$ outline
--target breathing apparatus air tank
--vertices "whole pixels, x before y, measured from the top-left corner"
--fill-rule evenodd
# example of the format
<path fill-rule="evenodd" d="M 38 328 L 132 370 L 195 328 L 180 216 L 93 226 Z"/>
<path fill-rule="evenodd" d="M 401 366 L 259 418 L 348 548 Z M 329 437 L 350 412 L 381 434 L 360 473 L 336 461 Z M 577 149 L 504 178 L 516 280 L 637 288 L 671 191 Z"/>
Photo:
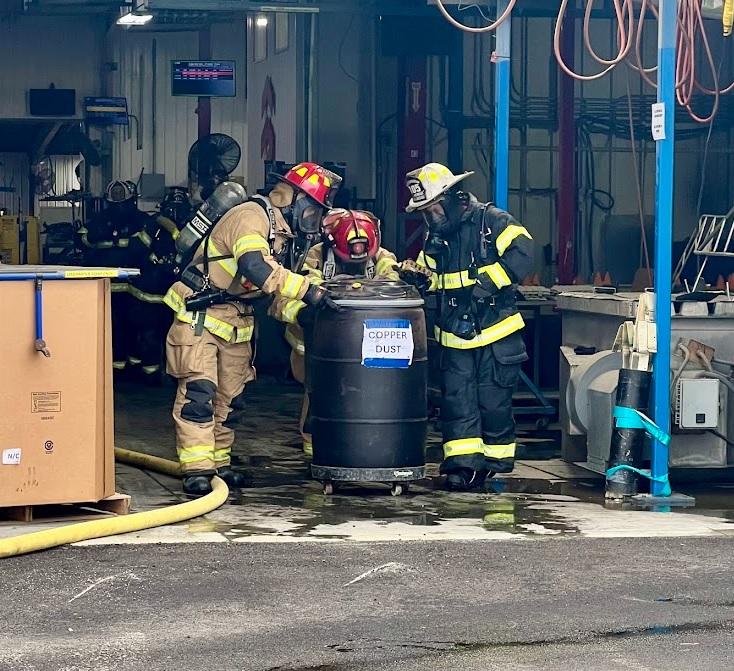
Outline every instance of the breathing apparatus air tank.
<path fill-rule="evenodd" d="M 179 269 L 183 269 L 189 263 L 200 243 L 209 233 L 226 212 L 247 200 L 247 193 L 244 187 L 234 182 L 222 182 L 216 189 L 212 195 L 193 212 L 181 230 L 176 240 L 176 264 Z"/>

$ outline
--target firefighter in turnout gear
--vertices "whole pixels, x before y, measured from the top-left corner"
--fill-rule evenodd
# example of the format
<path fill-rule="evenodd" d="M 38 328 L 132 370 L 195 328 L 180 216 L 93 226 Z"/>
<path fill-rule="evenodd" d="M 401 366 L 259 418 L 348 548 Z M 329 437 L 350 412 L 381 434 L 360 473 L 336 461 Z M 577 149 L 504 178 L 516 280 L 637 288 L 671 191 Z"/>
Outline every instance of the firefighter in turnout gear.
<path fill-rule="evenodd" d="M 133 182 L 117 180 L 109 183 L 105 191 L 106 208 L 93 217 L 78 232 L 84 265 L 92 267 L 138 267 L 136 255 L 130 250 L 135 237 L 151 223 L 151 216 L 140 211 L 137 206 L 137 187 Z M 137 361 L 137 334 L 130 324 L 136 301 L 130 294 L 128 282 L 114 282 L 112 286 L 112 330 L 113 368 L 118 371 L 125 369 L 131 361 Z"/>
<path fill-rule="evenodd" d="M 336 209 L 329 212 L 323 223 L 322 237 L 324 241 L 313 246 L 306 256 L 303 269 L 311 284 L 318 285 L 340 276 L 368 278 L 380 277 L 386 279 L 399 280 L 396 269 L 397 259 L 392 253 L 380 246 L 380 221 L 370 212 Z M 305 348 L 303 328 L 311 326 L 315 310 L 299 299 L 276 298 L 270 309 L 270 314 L 287 324 L 285 336 L 292 348 L 290 360 L 293 376 L 300 384 L 305 384 Z M 306 391 L 303 401 L 299 424 L 304 453 L 312 456 L 312 444 L 310 432 L 305 427 L 309 408 L 309 397 Z"/>
<path fill-rule="evenodd" d="M 331 205 L 341 180 L 338 176 L 313 163 L 302 163 L 292 168 L 266 197 L 257 196 L 247 200 L 244 189 L 230 182 L 223 182 L 198 209 L 181 232 L 177 241 L 181 255 L 188 255 L 182 240 L 195 241 L 193 257 L 186 265 L 180 280 L 171 287 L 163 300 L 176 314 L 166 340 L 167 370 L 179 383 L 173 410 L 179 460 L 182 468 L 184 493 L 194 498 L 211 492 L 211 479 L 216 473 L 231 487 L 242 487 L 245 477 L 230 467 L 230 455 L 234 437 L 233 428 L 243 412 L 243 396 L 245 385 L 254 378 L 252 339 L 255 325 L 252 301 L 265 294 L 287 299 L 299 299 L 320 309 L 337 307 L 324 289 L 310 283 L 305 276 L 287 270 L 280 262 L 288 253 L 294 231 L 318 232 L 324 215 Z"/>
<path fill-rule="evenodd" d="M 175 242 L 179 234 L 178 228 L 175 222 L 162 214 L 149 216 L 142 229 L 132 236 L 129 243 L 130 265 L 140 269 L 140 275 L 129 280 L 125 288 L 132 299 L 129 317 L 135 340 L 128 355 L 128 365 L 139 366 L 144 380 L 159 382 L 162 347 L 170 322 L 170 312 L 163 303 L 164 295 L 176 278 L 175 265 L 176 249 Z"/>
<path fill-rule="evenodd" d="M 438 295 L 435 337 L 441 353 L 442 401 L 441 413 L 444 457 L 441 470 L 447 477 L 447 488 L 455 490 L 466 490 L 482 486 L 487 476 L 513 471 L 515 455 L 515 426 L 512 413 L 512 394 L 519 377 L 521 364 L 527 357 L 521 334 L 524 323 L 516 305 L 515 285 L 531 271 L 533 246 L 531 234 L 508 213 L 489 204 L 479 203 L 473 195 L 459 189 L 458 184 L 473 173 L 455 175 L 443 165 L 431 163 L 408 174 L 406 181 L 411 197 L 407 212 L 420 211 L 427 225 L 426 242 L 416 263 L 401 263 L 401 278 Z"/>

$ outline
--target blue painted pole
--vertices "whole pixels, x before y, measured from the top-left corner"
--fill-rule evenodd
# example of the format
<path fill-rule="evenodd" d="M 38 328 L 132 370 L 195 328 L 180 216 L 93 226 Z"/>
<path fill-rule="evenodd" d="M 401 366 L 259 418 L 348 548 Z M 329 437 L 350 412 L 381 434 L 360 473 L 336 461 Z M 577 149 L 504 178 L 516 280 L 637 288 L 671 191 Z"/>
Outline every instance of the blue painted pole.
<path fill-rule="evenodd" d="M 675 152 L 675 103 L 677 8 L 677 0 L 659 0 L 658 56 L 659 75 L 657 101 L 665 106 L 664 137 L 656 142 L 656 206 L 654 282 L 656 295 L 657 351 L 654 362 L 653 397 L 653 413 L 656 424 L 668 434 L 670 430 L 670 388 L 672 248 Z M 651 468 L 653 478 L 668 476 L 669 449 L 659 441 L 653 441 Z M 654 495 L 661 495 L 665 486 L 663 482 L 652 480 L 650 492 Z"/>
<path fill-rule="evenodd" d="M 512 29 L 510 16 L 496 31 L 495 66 L 495 176 L 494 202 L 499 208 L 507 210 L 509 206 L 508 200 L 509 190 L 509 155 L 510 89 L 511 63 L 510 58 Z M 497 0 L 497 16 L 501 15 L 507 9 L 508 0 Z"/>

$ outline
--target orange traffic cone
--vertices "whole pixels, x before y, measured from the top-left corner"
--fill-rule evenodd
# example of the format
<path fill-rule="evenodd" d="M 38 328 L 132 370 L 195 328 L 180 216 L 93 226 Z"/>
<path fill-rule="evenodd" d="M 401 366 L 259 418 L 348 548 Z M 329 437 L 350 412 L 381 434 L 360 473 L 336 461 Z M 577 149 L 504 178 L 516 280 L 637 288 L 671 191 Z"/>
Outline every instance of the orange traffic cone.
<path fill-rule="evenodd" d="M 609 272 L 607 272 L 604 276 L 603 282 L 603 286 L 611 287 L 613 284 L 611 276 Z"/>
<path fill-rule="evenodd" d="M 728 286 L 730 291 L 734 291 L 734 273 L 733 273 L 729 275 L 728 280 Z"/>
<path fill-rule="evenodd" d="M 596 287 L 601 286 L 603 281 L 602 277 L 600 272 L 596 272 L 594 275 L 593 280 L 593 285 Z"/>
<path fill-rule="evenodd" d="M 540 277 L 538 273 L 536 273 L 532 278 L 532 285 L 535 286 L 542 286 L 541 284 Z"/>
<path fill-rule="evenodd" d="M 725 290 L 726 288 L 726 283 L 722 275 L 719 275 L 715 286 L 716 290 Z"/>

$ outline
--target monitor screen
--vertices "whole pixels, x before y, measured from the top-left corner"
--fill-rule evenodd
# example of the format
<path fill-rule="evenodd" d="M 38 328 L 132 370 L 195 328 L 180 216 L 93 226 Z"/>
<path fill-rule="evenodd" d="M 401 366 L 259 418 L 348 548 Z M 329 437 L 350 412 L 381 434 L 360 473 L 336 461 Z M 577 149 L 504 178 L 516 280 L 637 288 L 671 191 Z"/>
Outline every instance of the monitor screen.
<path fill-rule="evenodd" d="M 76 89 L 63 89 L 49 88 L 47 89 L 29 89 L 29 111 L 31 116 L 48 116 L 52 117 L 71 116 L 75 115 L 76 111 Z"/>
<path fill-rule="evenodd" d="M 123 97 L 85 97 L 85 118 L 90 124 L 105 125 L 109 124 L 128 125 L 128 117 L 127 100 Z"/>
<path fill-rule="evenodd" d="M 212 96 L 231 97 L 236 95 L 235 74 L 235 61 L 172 61 L 172 96 Z"/>

